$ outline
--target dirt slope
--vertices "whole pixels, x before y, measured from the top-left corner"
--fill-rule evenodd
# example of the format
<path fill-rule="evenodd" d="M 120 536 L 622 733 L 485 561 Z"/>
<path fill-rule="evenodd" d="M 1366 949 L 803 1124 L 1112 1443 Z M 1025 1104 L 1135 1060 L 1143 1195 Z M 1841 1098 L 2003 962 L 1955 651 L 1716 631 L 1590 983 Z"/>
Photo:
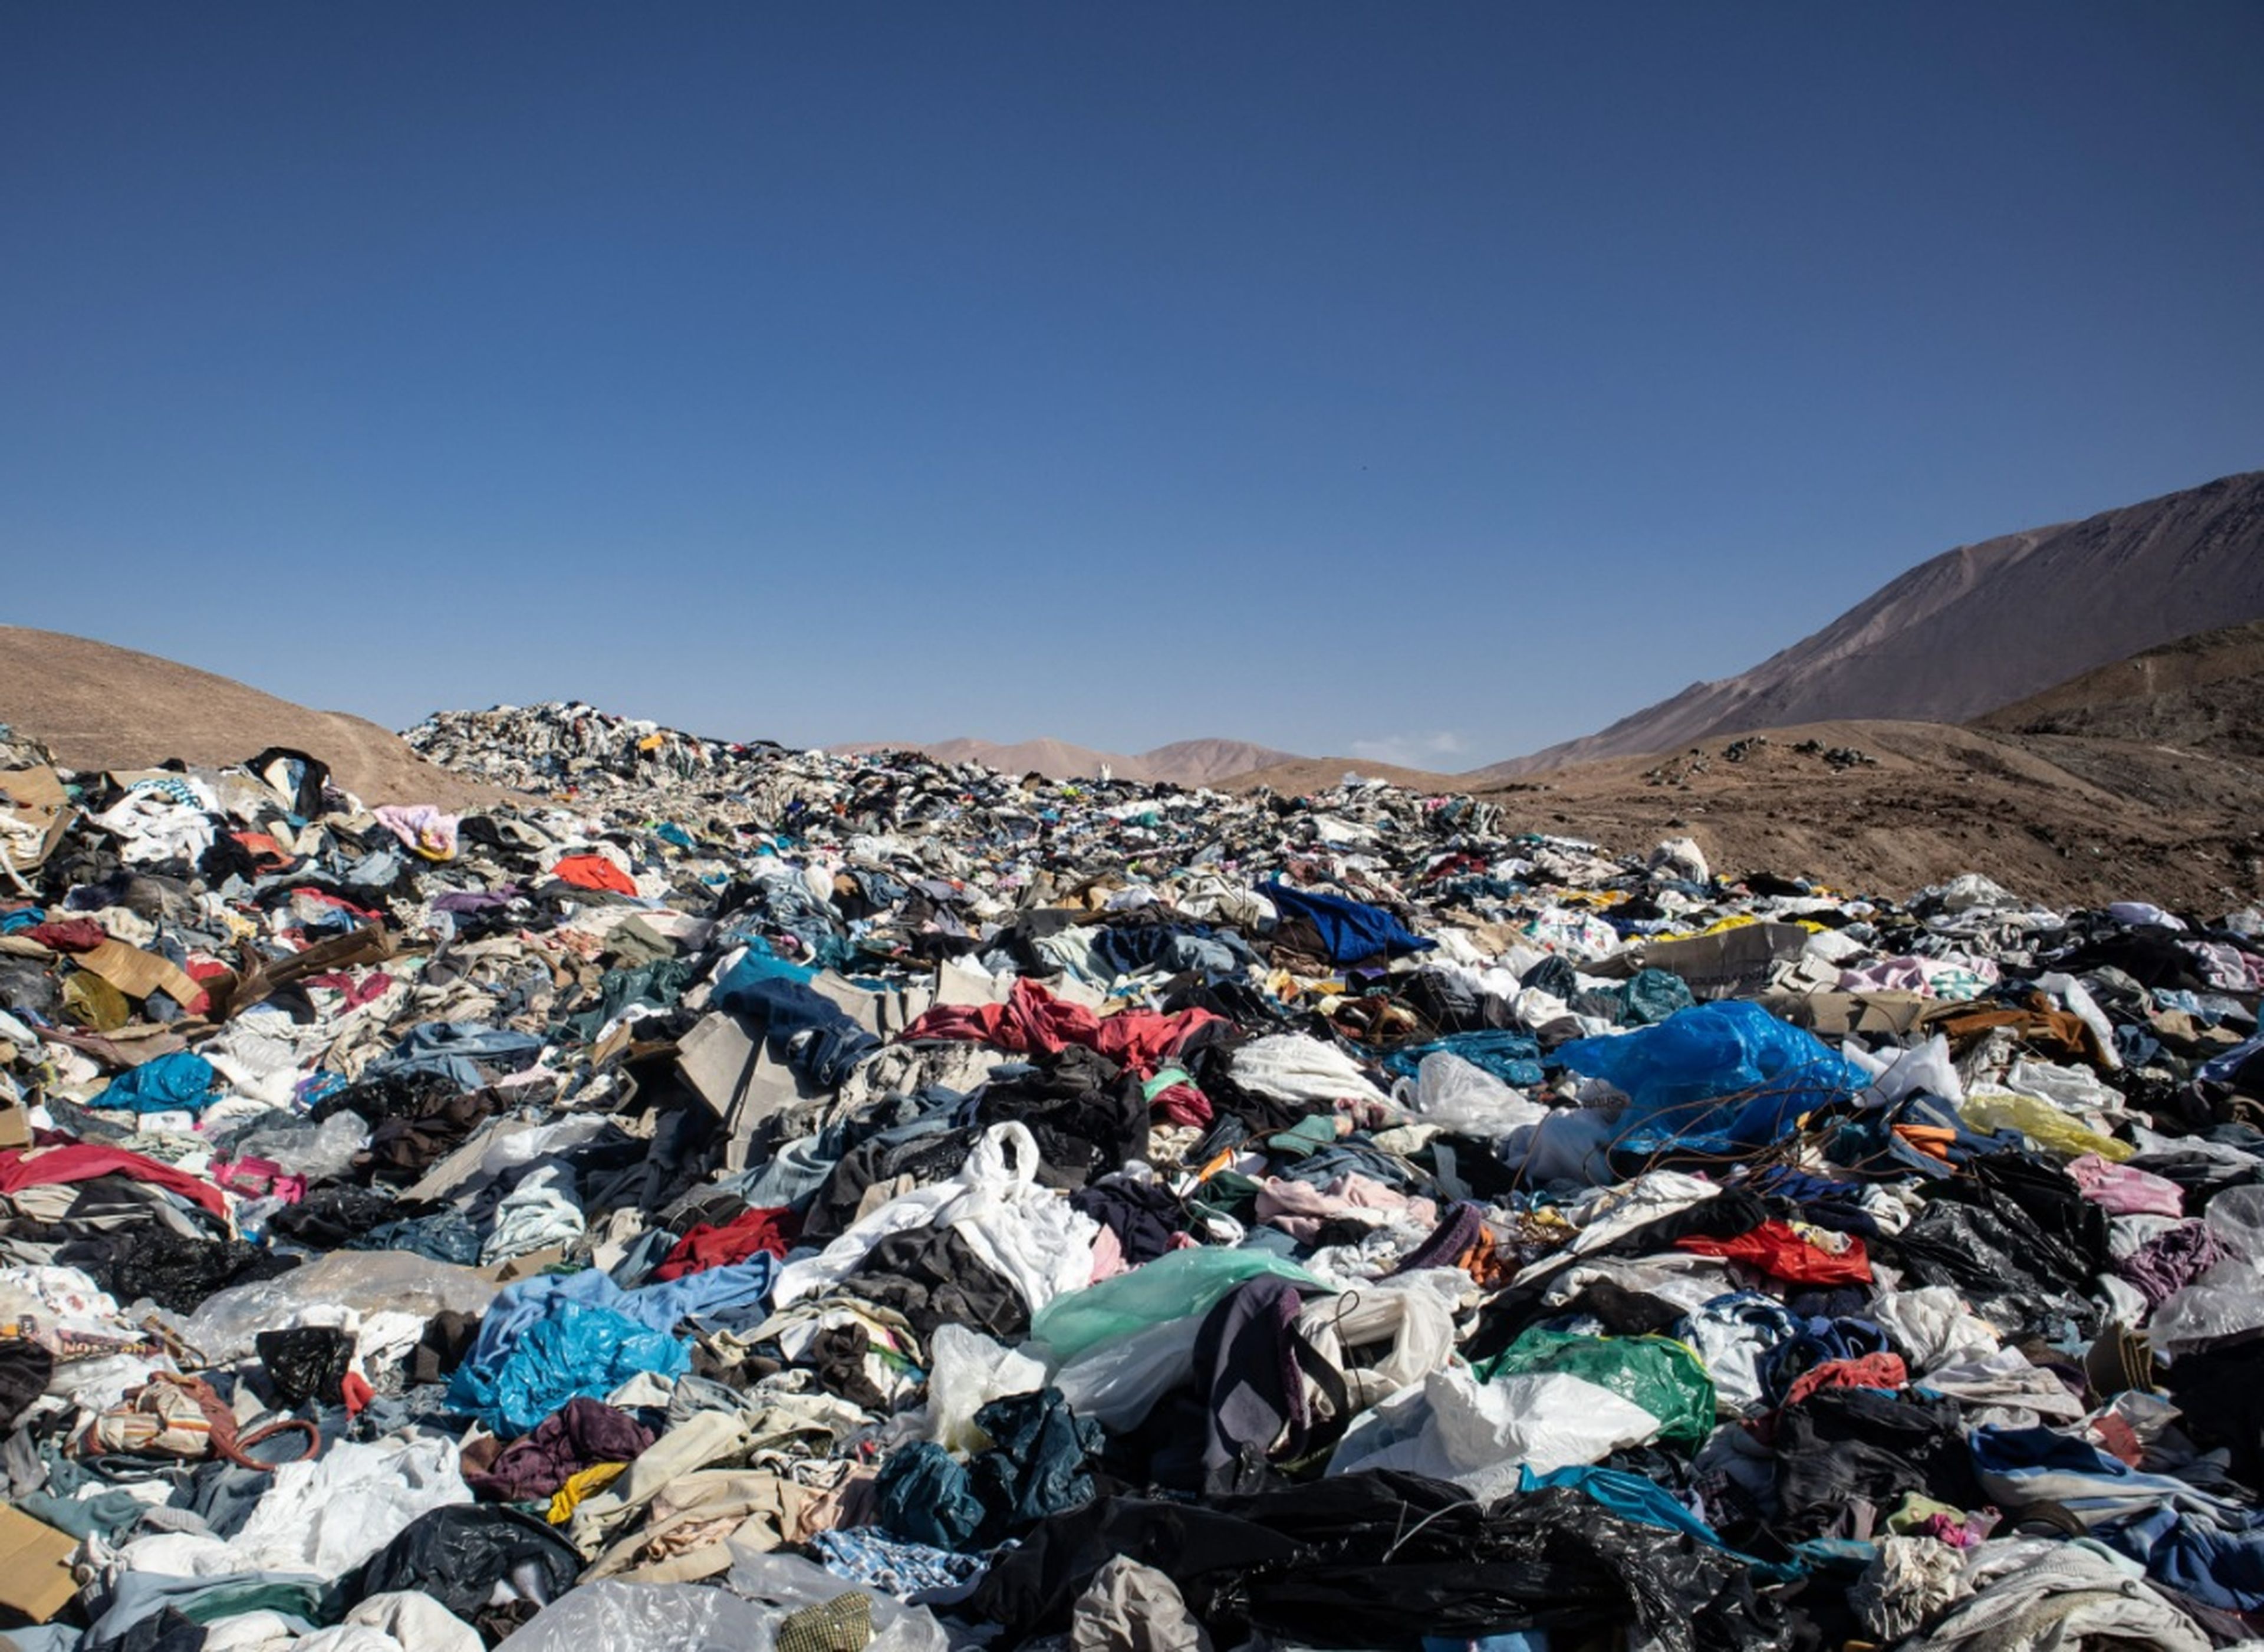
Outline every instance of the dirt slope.
<path fill-rule="evenodd" d="M 1841 721 L 1770 731 L 1764 740 L 1705 739 L 1670 757 L 1620 758 L 1583 764 L 1486 791 L 1520 827 L 1590 837 L 1615 852 L 1639 851 L 1670 834 L 1694 837 L 1719 872 L 1764 870 L 1898 896 L 1966 870 L 1983 872 L 2019 893 L 2058 905 L 2137 897 L 2215 913 L 2264 897 L 2264 772 L 2242 761 L 2134 741 L 2006 733 L 1920 722 Z M 1846 764 L 1845 751 L 1861 751 L 1873 762 Z"/>
<path fill-rule="evenodd" d="M 1603 757 L 1673 750 L 1715 735 L 1809 721 L 1852 718 L 1963 721 L 2105 663 L 2197 631 L 2264 617 L 2264 472 L 2252 472 L 2056 527 L 2036 529 L 1949 551 L 1912 569 L 1826 627 L 1740 676 L 1700 684 L 1586 737 L 1477 772 L 1486 778 L 1522 775 Z"/>
<path fill-rule="evenodd" d="M 2103 667 L 1974 720 L 1974 726 L 2001 731 L 2137 740 L 2231 756 L 2264 757 L 2264 620 L 2187 637 Z"/>
<path fill-rule="evenodd" d="M 242 762 L 271 745 L 303 750 L 330 764 L 336 782 L 371 803 L 422 801 L 463 808 L 502 796 L 421 759 L 395 734 L 357 716 L 308 709 L 224 677 L 145 654 L 62 634 L 0 626 L 0 721 L 46 743 L 64 766 L 90 771 L 143 768 L 175 757 L 192 764 L 214 766 Z"/>

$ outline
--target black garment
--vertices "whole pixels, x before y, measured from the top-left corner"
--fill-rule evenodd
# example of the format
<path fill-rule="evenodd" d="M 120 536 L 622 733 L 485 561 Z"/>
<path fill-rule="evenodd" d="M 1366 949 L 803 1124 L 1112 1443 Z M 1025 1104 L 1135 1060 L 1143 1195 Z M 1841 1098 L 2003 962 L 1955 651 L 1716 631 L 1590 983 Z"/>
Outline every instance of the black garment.
<path fill-rule="evenodd" d="M 1199 1381 L 1207 1384 L 1206 1416 L 1202 1442 L 1202 1484 L 1212 1495 L 1253 1491 L 1274 1482 L 1267 1460 L 1276 1440 L 1288 1431 L 1285 1450 L 1293 1456 L 1301 1449 L 1309 1421 L 1294 1338 L 1302 1298 L 1292 1286 L 1279 1278 L 1260 1277 L 1241 1284 L 1212 1308 L 1198 1331 L 1193 1357 Z"/>
<path fill-rule="evenodd" d="M 2230 1473 L 2253 1490 L 2264 1491 L 2264 1343 L 2251 1342 L 2209 1348 L 2181 1356 L 2168 1366 L 2167 1386 L 2171 1398 L 2183 1414 L 2182 1425 L 2197 1444 L 2206 1449 L 2224 1448 L 2228 1452 Z"/>
<path fill-rule="evenodd" d="M 465 1315 L 454 1310 L 443 1310 L 427 1322 L 408 1361 L 408 1377 L 410 1384 L 432 1384 L 446 1381 L 461 1364 L 476 1339 L 481 1323 L 480 1316 Z"/>
<path fill-rule="evenodd" d="M 1083 1047 L 1070 1047 L 1022 1076 L 995 1080 L 977 1092 L 974 1117 L 978 1127 L 1014 1120 L 1026 1124 L 1037 1141 L 1041 1161 L 1036 1177 L 1043 1186 L 1076 1189 L 1133 1161 L 1146 1161 L 1150 1112 L 1141 1082 L 1107 1058 Z"/>
<path fill-rule="evenodd" d="M 1959 1409 L 1953 1402 L 1853 1388 L 1820 1391 L 1779 1413 L 1773 1445 L 1777 1456 L 1775 1536 L 1788 1544 L 1833 1533 L 1856 1498 L 1865 1500 L 1884 1513 L 1912 1490 L 1960 1508 L 1979 1507 L 1985 1499 L 1974 1474 Z"/>
<path fill-rule="evenodd" d="M 46 1348 L 27 1338 L 12 1337 L 0 1340 L 0 1434 L 12 1428 L 18 1417 L 43 1395 L 53 1373 L 54 1359 Z"/>
<path fill-rule="evenodd" d="M 1786 1626 L 1755 1592 L 1745 1563 L 1678 1532 L 1620 1520 L 1568 1487 L 1508 1497 L 1485 1510 L 1456 1486 L 1398 1474 L 1359 1473 L 1200 1506 L 1114 1497 L 1040 1524 L 1020 1547 L 999 1557 L 969 1604 L 975 1616 L 1003 1622 L 1015 1640 L 1062 1630 L 1078 1596 L 1110 1556 L 1121 1554 L 1171 1576 L 1219 1645 L 1239 1644 L 1253 1629 L 1317 1648 L 1417 1648 L 1426 1634 L 1462 1640 L 1536 1627 L 1565 1632 L 1569 1639 L 1653 1640 L 1672 1649 L 1785 1647 Z"/>
<path fill-rule="evenodd" d="M 925 1186 L 954 1176 L 963 1166 L 978 1133 L 972 1129 L 936 1129 L 900 1140 L 874 1139 L 861 1142 L 844 1153 L 803 1213 L 802 1243 L 823 1247 L 853 1224 L 867 1188 L 908 1175 Z"/>
<path fill-rule="evenodd" d="M 491 1090 L 447 1094 L 446 1098 L 413 1116 L 389 1115 L 375 1122 L 368 1147 L 354 1157 L 355 1173 L 366 1180 L 406 1186 L 419 1180 L 432 1166 L 464 1142 L 497 1112 L 497 1098 Z"/>
<path fill-rule="evenodd" d="M 1186 1215 L 1179 1199 L 1161 1183 L 1121 1183 L 1080 1188 L 1070 1197 L 1071 1207 L 1098 1221 L 1115 1235 L 1128 1267 L 1137 1267 L 1172 1250 L 1176 1235 L 1186 1230 Z"/>
<path fill-rule="evenodd" d="M 425 1593 L 468 1621 L 487 1604 L 500 1581 L 546 1605 L 572 1587 L 584 1564 L 579 1554 L 544 1521 L 501 1504 L 464 1504 L 441 1507 L 419 1517 L 368 1561 L 350 1583 L 350 1605 L 375 1594 L 405 1590 Z"/>
<path fill-rule="evenodd" d="M 2201 991 L 2212 989 L 2196 960 L 2182 944 L 2181 933 L 2159 925 L 2146 925 L 2088 940 L 2052 960 L 2052 967 L 2075 975 L 2107 967 L 2118 968 L 2145 988 Z"/>
<path fill-rule="evenodd" d="M 925 1342 L 944 1323 L 959 1323 L 976 1329 L 1012 1346 L 1028 1334 L 1029 1316 L 1027 1302 L 1011 1283 L 983 1262 L 955 1228 L 918 1228 L 890 1235 L 875 1246 L 840 1288 L 850 1294 L 901 1313 Z"/>

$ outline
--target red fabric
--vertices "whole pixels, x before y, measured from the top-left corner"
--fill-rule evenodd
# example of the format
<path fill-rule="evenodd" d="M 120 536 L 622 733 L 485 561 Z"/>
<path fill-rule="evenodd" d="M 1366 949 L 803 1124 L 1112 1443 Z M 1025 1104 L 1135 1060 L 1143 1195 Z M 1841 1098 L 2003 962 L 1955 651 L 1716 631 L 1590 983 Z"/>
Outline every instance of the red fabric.
<path fill-rule="evenodd" d="M 283 850 L 279 843 L 270 834 L 239 830 L 229 835 L 252 857 L 255 868 L 263 871 L 275 871 L 296 865 L 294 858 Z"/>
<path fill-rule="evenodd" d="M 1218 1018 L 1198 1008 L 1167 1016 L 1150 1011 L 1127 1011 L 1104 1018 L 1082 1007 L 1059 999 L 1026 977 L 1016 979 L 1007 1004 L 932 1008 L 904 1030 L 903 1039 L 977 1041 L 1012 1053 L 1053 1054 L 1072 1045 L 1092 1048 L 1143 1076 L 1171 1055 L 1194 1029 Z"/>
<path fill-rule="evenodd" d="M 784 1258 L 800 1231 L 800 1220 L 790 1207 L 751 1208 L 723 1225 L 698 1224 L 678 1241 L 651 1274 L 652 1282 L 664 1282 L 744 1260 L 760 1251 Z"/>
<path fill-rule="evenodd" d="M 1745 1234 L 1727 1240 L 1693 1235 L 1676 1242 L 1676 1248 L 1690 1253 L 1745 1262 L 1774 1279 L 1804 1284 L 1830 1285 L 1868 1283 L 1873 1279 L 1862 1240 L 1848 1235 L 1845 1252 L 1833 1253 L 1811 1244 L 1782 1220 L 1771 1220 Z"/>
<path fill-rule="evenodd" d="M 1177 1126 L 1208 1127 L 1215 1117 L 1211 1105 L 1201 1090 L 1190 1083 L 1173 1083 L 1155 1095 L 1150 1101 L 1151 1117 L 1159 1121 Z"/>
<path fill-rule="evenodd" d="M 351 974 L 342 971 L 307 977 L 302 985 L 322 987 L 339 991 L 345 996 L 348 1008 L 359 1008 L 374 1001 L 384 995 L 393 982 L 393 978 L 381 971 L 374 971 L 358 982 Z"/>
<path fill-rule="evenodd" d="M 28 1187 L 81 1182 L 112 1174 L 120 1174 L 180 1193 L 218 1216 L 226 1216 L 226 1203 L 220 1189 L 208 1182 L 157 1161 L 120 1148 L 91 1144 L 75 1144 L 65 1147 L 0 1150 L 0 1195 L 11 1194 Z"/>
<path fill-rule="evenodd" d="M 1822 1389 L 1855 1388 L 1898 1390 L 1908 1386 L 1908 1372 L 1903 1358 L 1889 1351 L 1852 1359 L 1826 1362 L 1803 1373 L 1789 1388 L 1785 1402 L 1789 1406 Z"/>
<path fill-rule="evenodd" d="M 23 931 L 31 939 L 56 952 L 72 953 L 86 952 L 102 945 L 109 938 L 99 924 L 90 918 L 48 920 Z"/>
<path fill-rule="evenodd" d="M 634 880 L 613 862 L 601 855 L 589 854 L 563 858 L 552 867 L 553 875 L 568 883 L 585 889 L 610 891 L 633 896 L 638 894 Z"/>

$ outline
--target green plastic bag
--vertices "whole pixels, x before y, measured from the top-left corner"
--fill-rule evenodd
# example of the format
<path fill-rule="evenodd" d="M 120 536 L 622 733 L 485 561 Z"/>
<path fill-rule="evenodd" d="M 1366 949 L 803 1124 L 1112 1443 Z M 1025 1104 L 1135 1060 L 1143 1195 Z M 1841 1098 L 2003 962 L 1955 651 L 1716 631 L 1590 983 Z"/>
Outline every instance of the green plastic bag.
<path fill-rule="evenodd" d="M 1527 1330 L 1498 1356 L 1475 1367 L 1483 1379 L 1531 1373 L 1558 1373 L 1576 1376 L 1603 1388 L 1648 1411 L 1661 1422 L 1660 1442 L 1695 1448 L 1710 1436 L 1716 1424 L 1716 1391 L 1702 1359 L 1684 1344 L 1658 1336 L 1630 1337 L 1586 1337 L 1535 1328 Z"/>
<path fill-rule="evenodd" d="M 1205 1313 L 1242 1282 L 1263 1275 L 1276 1276 L 1326 1293 L 1332 1288 L 1290 1262 L 1264 1251 L 1208 1247 L 1172 1251 L 1128 1272 L 1056 1298 L 1035 1315 L 1030 1336 L 1057 1367 L 1093 1348 L 1165 1322 Z"/>

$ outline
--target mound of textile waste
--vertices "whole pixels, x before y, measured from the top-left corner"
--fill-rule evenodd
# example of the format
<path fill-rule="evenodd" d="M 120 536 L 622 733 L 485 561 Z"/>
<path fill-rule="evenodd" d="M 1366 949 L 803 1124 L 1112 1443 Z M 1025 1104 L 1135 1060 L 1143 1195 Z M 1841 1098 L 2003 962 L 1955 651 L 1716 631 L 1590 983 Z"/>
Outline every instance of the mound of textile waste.
<path fill-rule="evenodd" d="M 228 767 L 74 774 L 23 740 L 0 744 L 0 1643 L 33 1652 L 370 1652 L 1193 1648 L 2212 1647 L 2264 1628 L 2264 917 L 2152 907 L 2049 910 L 1976 875 L 1900 893 L 1717 873 L 1687 839 L 1617 860 L 1574 838 L 1512 834 L 1485 802 L 1354 783 L 1301 798 L 1016 778 L 904 752 L 845 756 L 716 742 L 559 704 L 437 716 L 408 735 L 433 761 L 529 800 L 474 814 L 347 794 L 306 754 L 270 749 Z"/>

